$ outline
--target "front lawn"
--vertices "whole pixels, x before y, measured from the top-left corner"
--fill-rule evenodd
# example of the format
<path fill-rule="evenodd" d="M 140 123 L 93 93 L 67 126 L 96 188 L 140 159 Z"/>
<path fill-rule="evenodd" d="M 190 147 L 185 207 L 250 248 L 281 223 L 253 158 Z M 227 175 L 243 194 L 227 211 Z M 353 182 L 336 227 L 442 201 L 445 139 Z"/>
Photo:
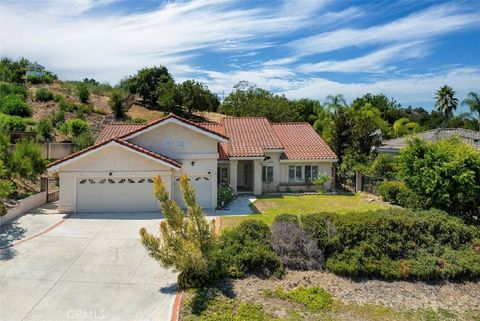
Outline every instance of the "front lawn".
<path fill-rule="evenodd" d="M 292 214 L 305 214 L 323 212 L 337 213 L 341 214 L 350 213 L 358 213 L 390 207 L 390 205 L 378 200 L 372 200 L 367 196 L 363 194 L 355 194 L 350 193 L 346 194 L 331 195 L 325 194 L 293 196 L 279 196 L 259 197 L 252 205 L 258 214 L 254 214 L 240 217 L 222 217 L 221 229 L 227 229 L 236 225 L 241 221 L 245 219 L 258 219 L 270 225 L 276 215 L 285 213 Z"/>

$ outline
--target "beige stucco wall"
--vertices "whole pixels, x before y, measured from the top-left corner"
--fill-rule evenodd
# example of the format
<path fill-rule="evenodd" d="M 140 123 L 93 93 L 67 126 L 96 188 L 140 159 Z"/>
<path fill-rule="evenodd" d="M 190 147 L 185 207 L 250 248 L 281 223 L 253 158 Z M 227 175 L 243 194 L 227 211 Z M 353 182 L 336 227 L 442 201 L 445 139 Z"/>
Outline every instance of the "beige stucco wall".
<path fill-rule="evenodd" d="M 129 140 L 130 142 L 174 159 L 182 163 L 182 167 L 180 171 L 173 170 L 174 177 L 184 174 L 195 176 L 196 175 L 207 175 L 211 177 L 212 199 L 212 208 L 215 208 L 217 203 L 217 177 L 218 141 L 215 139 L 204 134 L 185 127 L 176 123 L 172 122 L 153 129 Z M 184 143 L 184 147 L 180 149 L 177 145 L 181 139 Z M 170 146 L 165 145 L 165 140 L 170 140 Z"/>
<path fill-rule="evenodd" d="M 63 167 L 59 173 L 60 194 L 59 198 L 59 212 L 70 213 L 75 212 L 76 204 L 76 183 L 78 178 L 85 177 L 106 177 L 111 173 L 113 177 L 151 177 L 160 175 L 165 183 L 168 190 L 171 191 L 172 183 L 172 170 L 168 167 L 146 158 L 117 145 L 110 145 L 103 149 L 79 159 Z"/>
<path fill-rule="evenodd" d="M 315 165 L 319 167 L 319 174 L 324 173 L 331 176 L 332 172 L 332 168 L 333 162 L 305 161 L 299 161 L 297 162 L 280 162 L 280 185 L 287 185 L 289 184 L 288 177 L 288 167 L 292 165 Z M 289 189 L 293 191 L 306 190 L 305 185 L 298 184 L 297 186 L 289 186 Z M 325 184 L 325 189 L 331 189 L 331 181 Z M 280 186 L 280 191 L 284 191 L 287 187 Z M 310 190 L 316 189 L 316 187 L 311 185 Z"/>

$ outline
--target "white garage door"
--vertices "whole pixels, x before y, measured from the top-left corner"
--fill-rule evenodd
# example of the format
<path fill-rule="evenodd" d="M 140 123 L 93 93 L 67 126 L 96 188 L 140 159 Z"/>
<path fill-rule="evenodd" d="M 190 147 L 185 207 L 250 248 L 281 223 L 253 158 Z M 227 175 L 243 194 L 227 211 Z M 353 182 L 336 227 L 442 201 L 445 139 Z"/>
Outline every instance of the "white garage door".
<path fill-rule="evenodd" d="M 201 205 L 204 208 L 212 208 L 212 183 L 210 174 L 203 176 L 189 176 L 189 183 L 195 188 L 196 194 L 196 198 L 197 204 Z M 182 194 L 180 190 L 179 177 L 175 177 L 174 182 L 174 199 L 181 208 L 185 207 L 182 197 Z"/>
<path fill-rule="evenodd" d="M 158 211 L 157 202 L 153 195 L 153 181 L 151 178 L 131 177 L 120 178 L 118 177 L 100 177 L 98 178 L 83 178 L 77 180 L 76 199 L 76 208 L 77 212 L 123 212 Z"/>

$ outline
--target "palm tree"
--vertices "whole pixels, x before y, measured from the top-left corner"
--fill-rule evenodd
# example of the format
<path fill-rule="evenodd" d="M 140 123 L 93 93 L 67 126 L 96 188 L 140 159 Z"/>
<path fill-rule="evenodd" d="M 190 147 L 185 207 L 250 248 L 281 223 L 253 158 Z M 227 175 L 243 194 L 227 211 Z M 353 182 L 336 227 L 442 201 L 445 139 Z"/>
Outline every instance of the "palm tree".
<path fill-rule="evenodd" d="M 448 124 L 448 120 L 453 114 L 453 112 L 456 108 L 458 103 L 458 99 L 454 97 L 456 92 L 452 88 L 446 85 L 439 89 L 436 93 L 435 100 L 435 105 L 439 111 L 443 112 L 445 116 L 444 127 Z"/>
<path fill-rule="evenodd" d="M 477 92 L 469 92 L 467 98 L 462 101 L 462 105 L 468 105 L 470 108 L 471 112 L 474 112 L 478 113 L 478 118 L 479 132 L 480 130 L 480 98 Z"/>
<path fill-rule="evenodd" d="M 337 110 L 341 107 L 346 106 L 346 102 L 343 96 L 344 95 L 338 94 L 336 95 L 329 95 L 327 96 L 325 105 L 329 111 L 334 111 L 334 115 L 336 116 Z"/>

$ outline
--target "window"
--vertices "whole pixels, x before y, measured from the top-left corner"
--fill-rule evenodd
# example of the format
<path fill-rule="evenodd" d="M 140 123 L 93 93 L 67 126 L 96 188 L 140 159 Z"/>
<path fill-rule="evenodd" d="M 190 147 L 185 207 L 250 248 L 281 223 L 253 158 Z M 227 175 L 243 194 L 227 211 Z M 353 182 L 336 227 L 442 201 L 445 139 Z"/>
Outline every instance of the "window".
<path fill-rule="evenodd" d="M 217 168 L 217 180 L 218 184 L 228 184 L 229 182 L 229 168 L 224 166 Z"/>
<path fill-rule="evenodd" d="M 182 150 L 185 146 L 185 141 L 182 139 L 181 139 L 177 141 L 177 148 L 182 148 Z"/>
<path fill-rule="evenodd" d="M 302 174 L 303 170 L 303 166 L 301 165 L 293 165 L 289 166 L 289 182 L 299 182 L 303 181 L 303 177 Z"/>
<path fill-rule="evenodd" d="M 165 138 L 163 141 L 164 146 L 168 148 L 171 147 L 171 139 L 169 138 Z"/>
<path fill-rule="evenodd" d="M 318 166 L 315 166 L 305 165 L 305 180 L 307 181 L 311 181 L 317 177 L 318 175 Z"/>
<path fill-rule="evenodd" d="M 262 182 L 265 183 L 271 183 L 273 180 L 273 166 L 271 165 L 266 165 L 262 166 Z"/>

